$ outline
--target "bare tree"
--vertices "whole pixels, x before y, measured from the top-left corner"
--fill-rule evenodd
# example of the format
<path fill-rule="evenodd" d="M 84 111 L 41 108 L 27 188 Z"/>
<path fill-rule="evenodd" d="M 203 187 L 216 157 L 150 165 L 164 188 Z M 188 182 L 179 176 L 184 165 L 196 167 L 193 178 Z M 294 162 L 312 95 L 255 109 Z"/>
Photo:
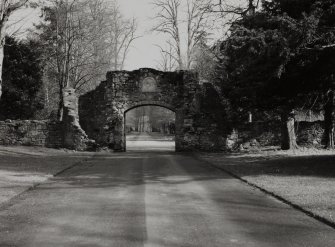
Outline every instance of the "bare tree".
<path fill-rule="evenodd" d="M 194 57 L 195 49 L 203 42 L 204 42 L 208 34 L 206 30 L 209 26 L 207 22 L 208 20 L 206 11 L 204 11 L 204 7 L 206 6 L 207 2 L 203 0 L 187 0 L 187 44 L 186 65 L 186 69 L 190 69 L 193 61 L 194 61 Z"/>
<path fill-rule="evenodd" d="M 154 18 L 159 22 L 153 29 L 155 31 L 167 34 L 172 41 L 171 44 L 173 48 L 173 53 L 170 53 L 170 55 L 176 57 L 177 62 L 180 70 L 184 68 L 181 49 L 181 44 L 180 29 L 179 31 L 181 21 L 179 16 L 179 12 L 181 4 L 181 0 L 155 0 L 153 3 L 157 9 L 157 13 Z"/>
<path fill-rule="evenodd" d="M 154 18 L 157 20 L 157 24 L 153 29 L 154 31 L 167 34 L 169 38 L 168 40 L 172 47 L 172 51 L 164 50 L 163 52 L 168 54 L 176 60 L 179 69 L 190 69 L 194 60 L 194 53 L 196 48 L 208 35 L 207 30 L 210 30 L 208 15 L 208 0 L 155 0 L 153 3 L 157 9 L 157 13 Z M 184 53 L 183 48 L 187 50 Z"/>
<path fill-rule="evenodd" d="M 1 0 L 0 7 L 0 96 L 1 98 L 2 90 L 2 71 L 4 55 L 5 38 L 7 29 L 8 27 L 8 22 L 10 15 L 18 9 L 22 7 L 29 2 L 27 1 L 29 0 Z"/>
<path fill-rule="evenodd" d="M 44 28 L 45 35 L 44 39 L 50 50 L 50 56 L 47 61 L 47 71 L 52 74 L 59 91 L 58 119 L 62 120 L 63 98 L 63 89 L 67 87 L 75 88 L 79 92 L 83 92 L 87 90 L 93 82 L 97 82 L 107 70 L 108 64 L 108 58 L 103 51 L 106 47 L 102 46 L 106 30 L 102 11 L 104 11 L 103 1 L 95 1 L 93 5 L 90 0 L 53 0 L 52 5 L 46 8 L 49 23 Z"/>
<path fill-rule="evenodd" d="M 103 78 L 108 70 L 112 68 L 119 69 L 123 68 L 130 45 L 137 37 L 135 32 L 137 27 L 134 19 L 129 20 L 122 17 L 114 1 L 100 0 L 91 1 L 89 0 L 49 0 L 53 3 L 46 8 L 49 16 L 43 32 L 45 42 L 51 51 L 50 56 L 47 60 L 48 73 L 53 79 L 47 82 L 55 85 L 58 89 L 58 119 L 62 120 L 63 99 L 62 92 L 64 88 L 69 87 L 75 88 L 77 93 L 82 94 L 94 88 Z"/>
<path fill-rule="evenodd" d="M 133 19 L 128 19 L 124 18 L 120 11 L 119 7 L 116 2 L 112 2 L 112 9 L 107 12 L 110 16 L 108 28 L 108 42 L 110 47 L 111 59 L 111 67 L 115 70 L 122 70 L 124 67 L 125 61 L 131 45 L 139 36 L 136 35 L 137 30 L 137 26 L 136 19 L 132 18 Z"/>
<path fill-rule="evenodd" d="M 176 57 L 173 56 L 173 47 L 171 43 L 172 42 L 167 41 L 167 43 L 166 48 L 161 48 L 163 47 L 157 45 L 157 46 L 160 50 L 160 59 L 156 61 L 157 63 L 157 69 L 163 71 L 172 71 L 176 69 L 177 65 L 177 61 Z"/>
<path fill-rule="evenodd" d="M 219 13 L 224 16 L 234 14 L 232 15 L 238 16 L 242 16 L 254 14 L 256 10 L 260 5 L 261 0 L 212 0 L 210 1 L 209 1 L 206 7 L 208 12 L 215 13 Z"/>
<path fill-rule="evenodd" d="M 222 37 L 223 39 L 228 36 L 230 32 L 229 30 L 232 24 L 237 20 L 245 16 L 249 15 L 253 15 L 256 11 L 261 5 L 261 0 L 208 0 L 206 5 L 204 7 L 204 11 L 213 18 L 219 21 L 221 24 Z"/>

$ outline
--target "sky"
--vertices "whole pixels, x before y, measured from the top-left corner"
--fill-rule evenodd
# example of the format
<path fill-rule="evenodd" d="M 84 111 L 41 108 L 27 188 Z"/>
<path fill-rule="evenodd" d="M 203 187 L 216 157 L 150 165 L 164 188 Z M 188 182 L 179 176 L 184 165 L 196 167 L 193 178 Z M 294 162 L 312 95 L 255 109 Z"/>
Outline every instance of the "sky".
<path fill-rule="evenodd" d="M 160 48 L 157 46 L 165 47 L 166 43 L 166 36 L 151 31 L 152 27 L 158 23 L 153 18 L 158 10 L 152 5 L 153 0 L 118 0 L 122 13 L 128 18 L 135 17 L 138 21 L 139 28 L 138 32 L 141 37 L 135 41 L 127 59 L 126 69 L 131 70 L 143 67 L 157 68 L 158 60 L 160 60 Z M 212 39 L 222 37 L 224 31 L 220 29 L 220 25 L 217 21 L 218 28 L 213 32 Z M 246 0 L 226 0 L 233 5 Z M 183 40 L 187 40 L 185 36 Z M 182 38 L 183 39 L 183 34 L 181 34 Z"/>
<path fill-rule="evenodd" d="M 157 66 L 157 62 L 160 58 L 159 48 L 155 45 L 161 45 L 165 39 L 160 35 L 154 33 L 150 31 L 154 23 L 152 19 L 155 13 L 153 7 L 150 3 L 153 0 L 118 0 L 122 12 L 127 18 L 135 17 L 138 22 L 138 33 L 141 37 L 135 40 L 129 53 L 127 58 L 126 69 L 131 70 L 137 69 L 143 67 L 149 67 L 154 68 Z"/>
<path fill-rule="evenodd" d="M 153 24 L 151 17 L 155 14 L 151 4 L 152 0 L 117 0 L 122 13 L 125 17 L 130 18 L 135 17 L 138 24 L 138 30 L 137 34 L 139 38 L 135 40 L 130 49 L 127 58 L 125 68 L 127 70 L 134 70 L 140 68 L 147 67 L 156 68 L 157 62 L 160 58 L 159 48 L 155 45 L 164 43 L 165 38 L 160 35 L 152 33 L 150 30 Z M 33 23 L 37 23 L 40 19 L 39 18 L 40 13 L 39 10 L 29 9 L 22 9 L 15 13 L 10 19 L 11 23 L 15 23 L 15 28 L 10 31 L 10 35 L 15 31 L 17 36 L 24 36 L 27 29 L 32 27 Z"/>
<path fill-rule="evenodd" d="M 164 46 L 166 37 L 157 33 L 154 33 L 150 30 L 156 21 L 151 18 L 155 15 L 155 10 L 151 4 L 153 0 L 117 0 L 123 15 L 128 18 L 136 17 L 138 25 L 138 33 L 139 38 L 135 40 L 130 49 L 127 58 L 125 66 L 125 70 L 133 70 L 145 67 L 157 68 L 158 60 L 160 60 L 160 51 L 157 45 Z M 24 32 L 27 28 L 31 27 L 33 22 L 38 22 L 40 14 L 38 10 L 30 10 L 24 9 L 16 13 L 11 19 L 12 23 L 24 18 L 21 22 L 17 23 L 15 27 L 19 27 L 19 34 L 24 36 Z M 231 0 L 235 2 L 239 0 Z"/>

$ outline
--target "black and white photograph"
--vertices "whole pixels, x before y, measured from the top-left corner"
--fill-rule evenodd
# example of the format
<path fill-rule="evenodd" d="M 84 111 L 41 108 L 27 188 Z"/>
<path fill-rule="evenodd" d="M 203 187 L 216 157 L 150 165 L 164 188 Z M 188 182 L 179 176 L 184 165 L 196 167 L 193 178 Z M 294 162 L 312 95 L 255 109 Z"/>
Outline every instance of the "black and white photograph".
<path fill-rule="evenodd" d="M 0 0 L 0 247 L 295 247 L 335 247 L 335 0 Z"/>

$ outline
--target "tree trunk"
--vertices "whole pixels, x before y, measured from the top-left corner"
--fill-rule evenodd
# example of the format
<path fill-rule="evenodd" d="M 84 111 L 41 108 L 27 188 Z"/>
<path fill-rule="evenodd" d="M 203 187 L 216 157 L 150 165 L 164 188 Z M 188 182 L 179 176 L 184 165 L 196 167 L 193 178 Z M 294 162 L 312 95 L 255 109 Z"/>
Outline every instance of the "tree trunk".
<path fill-rule="evenodd" d="M 281 148 L 284 150 L 293 150 L 298 148 L 297 141 L 296 143 L 295 124 L 294 114 L 292 111 L 288 111 L 283 113 L 282 114 L 281 119 L 282 123 L 282 127 L 281 136 L 282 134 L 281 140 L 282 138 L 281 144 Z"/>
<path fill-rule="evenodd" d="M 63 90 L 61 87 L 59 94 L 60 94 L 59 97 L 58 109 L 57 114 L 57 119 L 60 121 L 64 120 L 63 119 L 63 106 L 64 102 L 63 95 Z"/>
<path fill-rule="evenodd" d="M 1 27 L 0 25 L 0 97 L 1 99 L 2 91 L 2 80 L 3 82 L 2 75 L 3 65 L 4 55 L 5 37 L 5 23 L 0 23 Z"/>
<path fill-rule="evenodd" d="M 114 60 L 114 70 L 117 71 L 118 69 L 118 43 L 116 39 L 114 49 L 114 57 L 115 55 Z"/>
<path fill-rule="evenodd" d="M 0 97 L 1 99 L 2 91 L 2 71 L 3 67 L 4 53 L 4 45 L 2 41 L 0 39 Z"/>
<path fill-rule="evenodd" d="M 248 112 L 248 122 L 251 123 L 253 122 L 253 114 L 250 112 Z"/>
<path fill-rule="evenodd" d="M 335 134 L 333 133 L 335 132 L 334 127 L 335 114 L 334 109 L 334 97 L 335 95 L 334 90 L 332 90 L 327 94 L 328 98 L 324 108 L 325 110 L 325 134 L 326 148 L 330 149 L 334 149 L 335 148 L 334 139 Z"/>

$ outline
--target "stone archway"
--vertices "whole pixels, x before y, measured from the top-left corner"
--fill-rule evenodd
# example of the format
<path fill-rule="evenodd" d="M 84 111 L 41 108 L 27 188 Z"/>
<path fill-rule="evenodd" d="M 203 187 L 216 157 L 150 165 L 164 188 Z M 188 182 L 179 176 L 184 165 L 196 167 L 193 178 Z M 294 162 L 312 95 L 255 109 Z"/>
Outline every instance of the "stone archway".
<path fill-rule="evenodd" d="M 101 146 L 107 146 L 116 151 L 125 151 L 125 132 L 124 117 L 126 112 L 133 108 L 144 105 L 155 105 L 164 107 L 176 112 L 176 151 L 182 151 L 198 149 L 210 149 L 215 145 L 210 143 L 213 135 L 217 137 L 216 126 L 211 120 L 203 121 L 206 117 L 206 113 L 201 113 L 200 95 L 204 87 L 200 85 L 196 74 L 189 71 L 163 72 L 147 68 L 132 71 L 113 71 L 107 73 L 107 80 L 103 82 L 94 90 L 84 95 L 79 98 L 79 114 L 80 124 L 90 138 L 94 140 Z"/>

